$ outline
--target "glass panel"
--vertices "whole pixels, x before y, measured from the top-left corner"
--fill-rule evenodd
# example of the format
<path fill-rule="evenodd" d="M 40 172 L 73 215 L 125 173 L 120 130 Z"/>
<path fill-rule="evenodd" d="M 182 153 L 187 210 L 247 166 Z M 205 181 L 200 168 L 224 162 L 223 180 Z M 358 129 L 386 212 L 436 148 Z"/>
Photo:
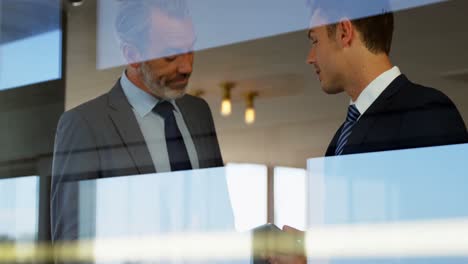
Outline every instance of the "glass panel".
<path fill-rule="evenodd" d="M 227 182 L 235 217 L 235 226 L 237 231 L 245 232 L 266 223 L 267 217 L 267 168 L 265 165 L 255 164 L 236 164 L 230 163 L 226 165 Z"/>
<path fill-rule="evenodd" d="M 466 170 L 463 162 L 468 150 L 468 144 L 459 145 L 375 153 L 308 159 L 308 208 L 310 255 L 321 258 L 327 255 L 332 263 L 354 263 L 358 260 L 383 262 L 399 261 L 397 263 L 421 263 L 425 261 L 432 263 L 463 263 L 467 258 L 459 258 L 465 241 L 463 234 L 467 231 L 468 208 L 463 201 L 468 200 Z M 323 242 L 323 244 L 314 248 L 312 244 Z"/>
<path fill-rule="evenodd" d="M 0 180 L 0 217 L 2 225 L 0 225 L 0 232 L 1 242 L 34 242 L 38 238 L 39 204 L 39 176 L 28 176 L 26 177 L 22 177 Z"/>
<path fill-rule="evenodd" d="M 0 198 L 0 253 L 0 262 L 11 263 L 185 263 L 238 262 L 259 264 L 274 263 L 423 263 L 466 263 L 466 185 L 463 166 L 468 139 L 467 124 L 468 43 L 465 25 L 467 0 L 298 0 L 237 0 L 0 0 Z"/>
<path fill-rule="evenodd" d="M 60 0 L 17 1 L 13 0 L 2 0 L 0 6 L 0 91 L 11 88 L 24 86 L 41 82 L 58 79 L 61 77 L 61 46 L 62 39 L 60 5 Z"/>
<path fill-rule="evenodd" d="M 297 168 L 283 167 L 274 167 L 274 200 L 275 224 L 280 227 L 287 225 L 303 230 L 307 227 L 306 222 L 306 189 L 307 191 L 306 182 L 306 170 Z"/>
<path fill-rule="evenodd" d="M 322 21 L 309 21 L 309 8 L 314 8 L 314 1 L 272 1 L 264 0 L 252 2 L 247 0 L 229 1 L 203 0 L 201 1 L 188 1 L 187 10 L 193 19 L 193 25 L 196 42 L 190 49 L 197 51 L 268 37 L 279 35 L 306 29 L 309 25 L 316 26 L 324 23 Z M 118 1 L 99 0 L 98 5 L 98 19 L 97 23 L 98 39 L 97 69 L 104 69 L 126 64 L 126 60 L 121 56 L 121 52 L 114 22 L 120 11 Z M 382 1 L 361 0 L 357 3 L 347 4 L 351 14 L 348 18 L 361 18 L 381 13 L 382 9 L 395 11 L 440 2 L 444 0 L 423 0 L 409 1 L 393 0 L 391 6 L 385 6 Z M 137 60 L 142 61 L 171 55 L 169 51 L 164 53 L 148 55 Z M 145 38 L 141 35 L 133 34 L 134 42 Z M 341 17 L 330 17 L 329 23 L 335 23 Z M 131 8 L 126 12 L 140 12 L 135 8 Z M 339 4 L 330 1 L 331 6 Z"/>

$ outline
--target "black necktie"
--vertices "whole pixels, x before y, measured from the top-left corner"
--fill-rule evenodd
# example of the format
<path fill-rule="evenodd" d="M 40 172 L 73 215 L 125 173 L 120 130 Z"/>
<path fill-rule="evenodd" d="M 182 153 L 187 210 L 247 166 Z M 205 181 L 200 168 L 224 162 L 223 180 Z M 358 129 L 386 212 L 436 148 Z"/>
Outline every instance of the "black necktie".
<path fill-rule="evenodd" d="M 153 111 L 161 116 L 164 120 L 164 127 L 166 144 L 171 168 L 171 171 L 188 170 L 192 169 L 190 161 L 187 150 L 180 131 L 177 125 L 176 120 L 174 114 L 174 106 L 170 102 L 166 101 L 162 101 L 157 104 L 153 110 Z"/>
<path fill-rule="evenodd" d="M 360 116 L 360 112 L 354 104 L 349 106 L 346 121 L 345 121 L 338 140 L 337 147 L 335 153 L 335 155 L 341 155 L 344 149 L 344 148 L 348 141 L 348 139 L 352 131 L 352 129 L 355 124 Z"/>

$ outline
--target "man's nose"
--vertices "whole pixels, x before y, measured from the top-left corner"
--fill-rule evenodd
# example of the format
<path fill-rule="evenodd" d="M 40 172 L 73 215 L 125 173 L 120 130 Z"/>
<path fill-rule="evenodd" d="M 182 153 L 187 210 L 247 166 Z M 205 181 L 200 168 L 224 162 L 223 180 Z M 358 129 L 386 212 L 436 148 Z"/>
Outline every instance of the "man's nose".
<path fill-rule="evenodd" d="M 192 72 L 193 60 L 193 52 L 188 52 L 190 53 L 181 54 L 179 58 L 178 71 L 183 74 L 189 74 Z"/>
<path fill-rule="evenodd" d="M 309 52 L 306 59 L 306 63 L 310 64 L 314 64 L 316 61 L 316 55 L 314 47 L 313 49 L 312 47 L 309 51 Z"/>

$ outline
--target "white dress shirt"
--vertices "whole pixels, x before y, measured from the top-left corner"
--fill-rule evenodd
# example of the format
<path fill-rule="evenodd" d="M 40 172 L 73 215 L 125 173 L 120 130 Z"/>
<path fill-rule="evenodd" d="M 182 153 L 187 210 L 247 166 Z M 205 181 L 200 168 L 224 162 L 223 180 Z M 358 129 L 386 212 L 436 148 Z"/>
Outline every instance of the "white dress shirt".
<path fill-rule="evenodd" d="M 131 106 L 139 126 L 149 150 L 153 163 L 157 172 L 167 172 L 171 171 L 170 162 L 165 138 L 164 119 L 160 116 L 152 111 L 160 100 L 149 94 L 137 87 L 129 80 L 124 71 L 121 78 L 120 83 L 127 98 Z M 199 162 L 197 153 L 191 136 L 181 113 L 177 105 L 174 100 L 169 101 L 171 102 L 175 109 L 174 114 L 177 125 L 182 135 L 189 157 L 193 169 L 199 169 Z"/>
<path fill-rule="evenodd" d="M 354 103 L 351 99 L 350 105 L 354 104 L 359 111 L 362 116 L 380 95 L 390 84 L 394 80 L 401 74 L 399 67 L 395 66 L 380 75 L 369 84 L 361 93 L 358 97 Z"/>

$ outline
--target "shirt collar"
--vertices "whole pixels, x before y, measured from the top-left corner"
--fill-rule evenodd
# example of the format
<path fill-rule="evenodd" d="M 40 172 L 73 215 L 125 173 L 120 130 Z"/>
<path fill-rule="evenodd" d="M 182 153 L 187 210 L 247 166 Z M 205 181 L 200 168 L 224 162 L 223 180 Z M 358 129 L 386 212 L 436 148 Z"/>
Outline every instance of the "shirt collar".
<path fill-rule="evenodd" d="M 124 93 L 133 109 L 138 113 L 140 117 L 144 117 L 154 109 L 154 108 L 161 100 L 147 93 L 138 87 L 129 80 L 126 74 L 125 69 L 120 80 L 120 83 L 124 92 Z M 173 105 L 176 111 L 180 111 L 179 110 L 174 100 L 168 101 Z"/>
<path fill-rule="evenodd" d="M 380 95 L 390 84 L 393 80 L 397 78 L 401 73 L 398 67 L 395 66 L 380 75 L 369 84 L 360 94 L 355 102 L 351 100 L 350 104 L 354 104 L 359 111 L 362 116 L 367 110 Z"/>

